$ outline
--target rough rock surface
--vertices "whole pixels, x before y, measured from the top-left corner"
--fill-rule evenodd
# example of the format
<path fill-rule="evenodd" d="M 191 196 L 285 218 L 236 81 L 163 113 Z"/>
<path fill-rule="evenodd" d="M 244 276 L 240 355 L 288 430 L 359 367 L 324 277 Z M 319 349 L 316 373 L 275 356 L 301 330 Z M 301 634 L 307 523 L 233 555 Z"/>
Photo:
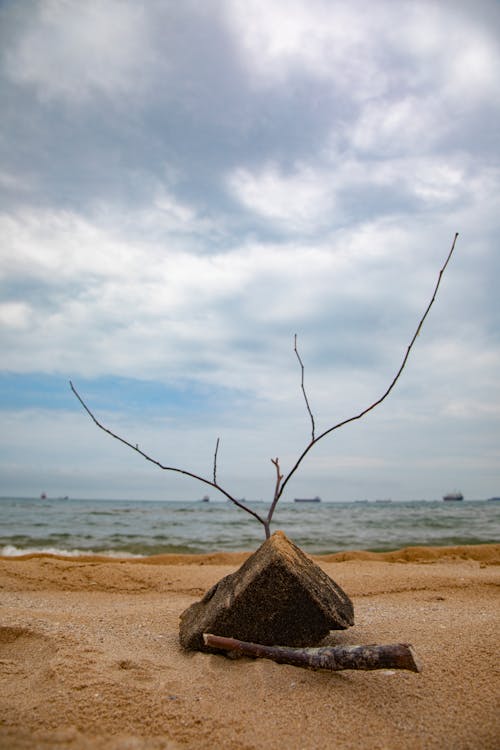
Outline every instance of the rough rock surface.
<path fill-rule="evenodd" d="M 182 613 L 180 624 L 180 643 L 186 649 L 208 651 L 215 650 L 203 644 L 203 632 L 269 645 L 313 646 L 326 636 L 330 630 L 346 628 L 354 624 L 353 605 L 346 593 L 332 579 L 280 531 L 273 534 L 236 572 L 222 579 L 209 590 L 200 601 L 193 604 Z"/>

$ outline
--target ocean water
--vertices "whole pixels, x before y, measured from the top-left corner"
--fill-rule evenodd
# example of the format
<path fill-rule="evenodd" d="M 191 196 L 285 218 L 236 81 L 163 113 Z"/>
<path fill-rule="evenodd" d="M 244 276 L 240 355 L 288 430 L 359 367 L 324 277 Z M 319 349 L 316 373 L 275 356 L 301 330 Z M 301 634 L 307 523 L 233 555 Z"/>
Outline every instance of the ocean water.
<path fill-rule="evenodd" d="M 41 551 L 78 555 L 96 553 L 120 556 L 253 550 L 264 540 L 264 528 L 253 518 L 230 503 L 222 502 L 174 502 L 70 499 L 0 498 L 0 555 L 13 555 Z M 446 503 L 441 501 L 379 502 L 300 504 L 285 502 L 278 505 L 272 530 L 281 529 L 304 550 L 312 554 L 323 554 L 356 549 L 382 551 L 417 545 L 436 546 L 500 542 L 500 502 L 468 501 Z M 251 507 L 262 515 L 266 512 L 266 503 L 252 503 Z"/>

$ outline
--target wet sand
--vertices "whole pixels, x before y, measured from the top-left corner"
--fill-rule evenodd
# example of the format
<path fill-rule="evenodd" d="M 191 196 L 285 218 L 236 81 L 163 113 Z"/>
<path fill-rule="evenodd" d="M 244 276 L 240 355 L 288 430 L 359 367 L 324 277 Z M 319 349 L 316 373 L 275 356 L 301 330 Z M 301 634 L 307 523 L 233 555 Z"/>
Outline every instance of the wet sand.
<path fill-rule="evenodd" d="M 223 656 L 184 652 L 178 642 L 179 614 L 221 577 L 235 570 L 246 556 L 242 553 L 189 556 L 159 556 L 145 559 L 71 558 L 31 555 L 21 558 L 0 558 L 0 749 L 87 750 L 173 750 L 185 748 L 245 750 L 265 748 L 312 750 L 356 748 L 486 750 L 500 747 L 498 645 L 500 641 L 500 544 L 469 547 L 415 548 L 382 554 L 355 552 L 314 558 L 354 601 L 356 625 L 348 630 L 331 634 L 328 641 L 341 644 L 411 642 L 424 665 L 422 674 L 394 671 L 325 673 L 308 671 L 263 660 L 230 660 Z"/>

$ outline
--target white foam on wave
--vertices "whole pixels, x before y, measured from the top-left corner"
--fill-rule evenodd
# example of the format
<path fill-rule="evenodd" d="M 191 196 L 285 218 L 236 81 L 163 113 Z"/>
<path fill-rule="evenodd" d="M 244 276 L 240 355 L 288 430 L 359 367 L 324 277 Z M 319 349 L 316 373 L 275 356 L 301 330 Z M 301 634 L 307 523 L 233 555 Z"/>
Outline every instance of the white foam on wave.
<path fill-rule="evenodd" d="M 113 558 L 142 558 L 144 555 L 127 552 L 122 552 L 114 550 L 97 551 L 93 550 L 82 550 L 76 549 L 68 550 L 52 547 L 35 547 L 19 548 L 13 545 L 6 545 L 0 548 L 0 556 L 9 557 L 16 557 L 31 554 L 46 554 L 70 557 L 93 556 L 98 555 Z"/>

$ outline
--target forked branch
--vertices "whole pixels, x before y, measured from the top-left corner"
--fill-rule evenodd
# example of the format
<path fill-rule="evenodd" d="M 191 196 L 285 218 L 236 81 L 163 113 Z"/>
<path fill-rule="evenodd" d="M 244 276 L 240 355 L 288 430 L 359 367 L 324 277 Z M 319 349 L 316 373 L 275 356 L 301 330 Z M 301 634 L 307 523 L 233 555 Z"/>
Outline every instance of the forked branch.
<path fill-rule="evenodd" d="M 270 460 L 275 467 L 276 473 L 276 478 L 275 489 L 272 502 L 269 508 L 266 520 L 265 528 L 266 532 L 266 538 L 269 538 L 270 534 L 270 525 L 274 512 L 275 508 L 280 496 L 281 483 L 283 479 L 281 472 L 278 458 Z"/>
<path fill-rule="evenodd" d="M 266 528 L 266 534 L 269 527 L 266 519 L 225 490 L 216 480 L 216 473 L 217 455 L 219 444 L 219 439 L 217 440 L 214 458 L 213 477 L 213 481 L 193 472 L 176 467 L 165 465 L 152 457 L 139 448 L 137 444 L 133 444 L 106 427 L 101 423 L 97 419 L 93 413 L 84 401 L 71 381 L 69 381 L 70 387 L 75 396 L 96 425 L 96 426 L 140 455 L 145 459 L 157 466 L 161 469 L 167 471 L 176 472 L 199 481 L 216 489 L 234 504 L 251 515 Z"/>
<path fill-rule="evenodd" d="M 441 269 L 431 298 L 419 322 L 401 363 L 391 383 L 382 395 L 375 401 L 357 414 L 342 421 L 325 430 L 321 434 L 316 435 L 314 419 L 305 388 L 304 379 L 305 372 L 303 363 L 297 348 L 297 335 L 294 339 L 294 350 L 301 368 L 301 388 L 311 422 L 311 440 L 302 452 L 285 478 L 281 471 L 278 458 L 271 459 L 276 471 L 275 491 L 267 515 L 264 517 L 231 494 L 220 485 L 217 479 L 217 462 L 220 440 L 217 438 L 213 462 L 213 469 L 212 480 L 190 471 L 172 466 L 167 466 L 152 457 L 139 448 L 138 444 L 133 444 L 101 424 L 79 394 L 70 380 L 70 388 L 80 403 L 96 425 L 102 430 L 163 470 L 178 473 L 197 480 L 217 490 L 235 505 L 248 513 L 264 526 L 266 538 L 270 537 L 270 526 L 276 506 L 287 484 L 313 446 L 329 434 L 349 423 L 360 419 L 384 401 L 394 388 L 406 365 L 411 351 L 434 302 L 441 282 L 442 277 L 454 251 L 458 233 L 456 233 L 450 250 L 444 264 Z"/>

